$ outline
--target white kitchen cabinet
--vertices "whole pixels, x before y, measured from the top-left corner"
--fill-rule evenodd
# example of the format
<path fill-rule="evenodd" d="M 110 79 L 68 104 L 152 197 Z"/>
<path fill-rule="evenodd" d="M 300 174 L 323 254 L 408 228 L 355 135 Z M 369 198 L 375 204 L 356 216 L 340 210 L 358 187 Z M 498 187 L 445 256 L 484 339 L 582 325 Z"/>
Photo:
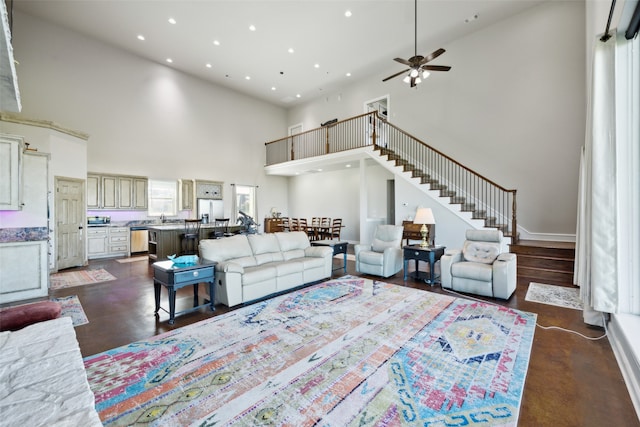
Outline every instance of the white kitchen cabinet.
<path fill-rule="evenodd" d="M 87 232 L 87 254 L 89 259 L 101 257 L 108 256 L 109 247 L 108 246 L 108 227 L 88 227 Z"/>
<path fill-rule="evenodd" d="M 99 209 L 101 206 L 101 177 L 98 175 L 88 175 L 86 183 L 87 187 L 87 209 Z"/>
<path fill-rule="evenodd" d="M 148 178 L 133 178 L 133 204 L 132 208 L 135 210 L 147 210 L 148 206 Z"/>
<path fill-rule="evenodd" d="M 144 177 L 96 174 L 97 173 L 91 173 L 87 175 L 87 209 L 92 210 L 101 210 L 99 209 L 112 210 L 118 209 L 125 210 L 147 210 L 148 201 L 148 179 Z"/>
<path fill-rule="evenodd" d="M 2 286 L 0 286 L 0 304 L 29 299 L 43 297 L 48 294 L 48 279 L 49 275 L 47 241 L 28 241 L 24 242 L 0 243 L 0 274 Z"/>
<path fill-rule="evenodd" d="M 92 259 L 121 256 L 130 256 L 130 231 L 129 227 L 108 226 L 102 227 L 89 227 L 87 231 L 87 255 L 88 259 Z"/>
<path fill-rule="evenodd" d="M 108 227 L 109 233 L 109 256 L 118 256 L 120 255 L 129 256 L 130 252 L 130 231 L 129 227 Z"/>
<path fill-rule="evenodd" d="M 194 181 L 190 179 L 182 179 L 180 181 L 179 210 L 194 210 Z"/>
<path fill-rule="evenodd" d="M 21 210 L 22 163 L 23 139 L 20 137 L 4 134 L 0 135 L 0 210 Z"/>

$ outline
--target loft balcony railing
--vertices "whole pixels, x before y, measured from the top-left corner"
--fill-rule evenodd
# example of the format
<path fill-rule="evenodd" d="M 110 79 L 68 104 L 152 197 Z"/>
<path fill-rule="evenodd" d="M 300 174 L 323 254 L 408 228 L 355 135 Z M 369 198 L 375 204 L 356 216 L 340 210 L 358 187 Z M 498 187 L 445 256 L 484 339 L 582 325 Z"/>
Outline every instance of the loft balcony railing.
<path fill-rule="evenodd" d="M 417 178 L 431 190 L 438 190 L 440 197 L 448 197 L 451 204 L 459 204 L 462 211 L 472 212 L 472 218 L 484 220 L 485 226 L 501 229 L 505 236 L 510 236 L 514 244 L 517 240 L 516 190 L 506 189 L 381 118 L 376 111 L 266 143 L 266 166 L 371 146 L 403 168 L 405 172 L 411 172 L 413 178 Z"/>

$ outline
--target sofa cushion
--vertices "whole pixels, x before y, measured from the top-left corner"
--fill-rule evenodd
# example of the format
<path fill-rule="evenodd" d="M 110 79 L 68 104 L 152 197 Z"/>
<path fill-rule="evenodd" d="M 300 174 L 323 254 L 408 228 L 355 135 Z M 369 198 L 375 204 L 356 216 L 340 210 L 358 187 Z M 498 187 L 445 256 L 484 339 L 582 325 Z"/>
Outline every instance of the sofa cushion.
<path fill-rule="evenodd" d="M 382 266 L 383 262 L 384 256 L 382 252 L 370 251 L 361 251 L 359 254 L 359 261 L 362 263 L 374 265 L 378 265 Z"/>
<path fill-rule="evenodd" d="M 280 248 L 278 240 L 273 233 L 267 233 L 265 234 L 255 234 L 247 236 L 249 243 L 252 249 L 254 255 L 259 255 L 267 253 L 271 253 L 280 252 Z"/>
<path fill-rule="evenodd" d="M 208 260 L 219 262 L 237 258 L 248 257 L 253 255 L 252 249 L 246 235 L 234 235 L 236 236 L 226 237 L 222 239 L 204 239 L 199 242 L 199 252 L 201 257 Z"/>
<path fill-rule="evenodd" d="M 492 264 L 500 253 L 500 247 L 498 243 L 493 243 L 470 241 L 465 241 L 463 249 L 463 256 L 466 261 L 488 264 Z"/>
<path fill-rule="evenodd" d="M 232 262 L 239 265 L 244 268 L 245 267 L 252 267 L 258 265 L 256 260 L 255 257 L 251 256 L 247 256 L 247 257 L 236 258 L 232 260 Z"/>
<path fill-rule="evenodd" d="M 256 261 L 256 265 L 260 265 L 271 262 L 277 262 L 282 261 L 284 260 L 283 255 L 281 252 L 271 252 L 269 253 L 265 253 L 258 255 L 254 257 Z"/>
<path fill-rule="evenodd" d="M 458 263 L 454 263 L 451 267 L 452 276 L 462 278 L 485 282 L 491 282 L 493 269 L 491 265 L 485 263 L 467 262 L 460 262 Z"/>
<path fill-rule="evenodd" d="M 324 266 L 325 260 L 322 258 L 316 258 L 318 257 L 311 258 L 307 257 L 300 260 L 302 265 L 304 266 L 304 270 L 307 270 L 311 268 L 316 268 Z"/>
<path fill-rule="evenodd" d="M 375 238 L 377 239 L 374 239 L 371 246 L 373 251 L 378 252 L 383 252 L 387 248 L 393 248 L 398 247 L 397 242 L 393 241 L 388 241 L 382 240 Z"/>
<path fill-rule="evenodd" d="M 303 250 L 310 246 L 309 238 L 306 233 L 301 231 L 295 232 L 280 232 L 274 233 L 278 241 L 281 251 L 284 252 L 300 249 Z"/>
<path fill-rule="evenodd" d="M 305 257 L 305 253 L 304 249 L 293 249 L 295 250 L 290 250 L 282 253 L 284 261 L 288 261 L 294 259 L 304 258 Z"/>
<path fill-rule="evenodd" d="M 248 267 L 245 270 L 242 280 L 242 286 L 250 285 L 261 282 L 271 280 L 275 283 L 276 274 L 277 274 L 276 266 L 272 264 L 272 265 Z"/>
<path fill-rule="evenodd" d="M 302 272 L 304 267 L 303 262 L 295 261 L 289 261 L 287 262 L 283 262 L 274 264 L 276 268 L 278 277 L 282 277 L 288 275 Z"/>

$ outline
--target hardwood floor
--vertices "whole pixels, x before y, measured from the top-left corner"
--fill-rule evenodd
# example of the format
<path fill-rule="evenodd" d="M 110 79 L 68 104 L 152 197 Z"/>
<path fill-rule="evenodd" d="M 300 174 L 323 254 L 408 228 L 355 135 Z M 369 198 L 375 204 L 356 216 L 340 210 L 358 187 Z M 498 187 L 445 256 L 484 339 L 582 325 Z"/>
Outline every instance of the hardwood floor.
<path fill-rule="evenodd" d="M 526 379 L 519 421 L 519 426 L 640 426 L 639 421 L 607 338 L 593 341 L 566 332 L 536 328 L 528 373 Z M 218 304 L 214 313 L 207 308 L 177 317 L 174 325 L 168 325 L 168 314 L 161 311 L 158 318 L 154 314 L 153 272 L 151 265 L 144 261 L 120 263 L 113 259 L 90 261 L 89 269 L 104 268 L 118 279 L 114 281 L 51 291 L 52 296 L 78 295 L 90 322 L 75 329 L 83 356 L 88 356 L 227 312 L 228 308 Z M 581 311 L 528 302 L 525 298 L 529 280 L 519 277 L 518 289 L 508 302 L 484 299 L 521 310 L 538 313 L 538 324 L 546 326 L 553 325 L 569 329 L 591 337 L 601 336 L 605 330 L 587 327 L 582 321 Z M 411 279 L 404 283 L 402 271 L 384 281 L 399 285 L 417 288 L 432 292 L 446 293 L 438 287 L 431 287 Z M 191 286 L 178 291 L 177 309 L 189 307 L 193 302 Z M 348 261 L 347 274 L 356 275 L 354 261 Z M 162 304 L 166 306 L 166 289 L 162 290 Z M 335 270 L 334 277 L 340 277 L 345 274 L 342 270 Z M 204 285 L 200 285 L 200 294 L 206 294 Z M 335 258 L 335 266 L 342 261 Z"/>

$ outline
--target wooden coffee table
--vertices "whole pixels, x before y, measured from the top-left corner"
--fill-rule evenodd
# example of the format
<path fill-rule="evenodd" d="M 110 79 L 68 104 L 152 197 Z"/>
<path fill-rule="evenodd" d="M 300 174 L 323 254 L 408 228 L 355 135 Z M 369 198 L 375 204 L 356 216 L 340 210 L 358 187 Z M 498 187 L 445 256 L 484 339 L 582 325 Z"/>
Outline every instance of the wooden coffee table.
<path fill-rule="evenodd" d="M 188 265 L 182 264 L 175 264 L 171 261 L 162 261 L 153 263 L 154 275 L 155 315 L 161 309 L 169 313 L 169 324 L 174 324 L 176 314 L 183 314 L 194 311 L 202 307 L 209 305 L 213 312 L 215 309 L 215 268 L 216 262 L 209 261 L 200 259 L 197 264 Z M 194 307 L 177 313 L 175 309 L 176 290 L 189 285 L 193 285 L 194 297 Z M 205 299 L 203 304 L 199 304 L 198 293 L 198 287 L 199 283 L 207 283 L 209 287 L 209 300 Z M 168 289 L 169 308 L 168 311 L 160 306 L 161 285 Z"/>

